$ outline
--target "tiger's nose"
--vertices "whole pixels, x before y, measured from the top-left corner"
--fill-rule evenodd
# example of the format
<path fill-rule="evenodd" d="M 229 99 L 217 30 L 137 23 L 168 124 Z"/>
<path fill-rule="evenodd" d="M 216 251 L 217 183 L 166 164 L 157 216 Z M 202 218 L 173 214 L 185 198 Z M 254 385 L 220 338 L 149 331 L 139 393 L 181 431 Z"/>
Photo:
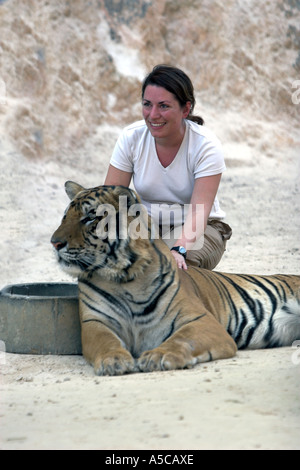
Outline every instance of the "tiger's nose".
<path fill-rule="evenodd" d="M 65 242 L 63 242 L 54 238 L 53 236 L 51 239 L 51 243 L 57 251 L 58 251 L 64 247 L 65 247 L 67 243 Z"/>

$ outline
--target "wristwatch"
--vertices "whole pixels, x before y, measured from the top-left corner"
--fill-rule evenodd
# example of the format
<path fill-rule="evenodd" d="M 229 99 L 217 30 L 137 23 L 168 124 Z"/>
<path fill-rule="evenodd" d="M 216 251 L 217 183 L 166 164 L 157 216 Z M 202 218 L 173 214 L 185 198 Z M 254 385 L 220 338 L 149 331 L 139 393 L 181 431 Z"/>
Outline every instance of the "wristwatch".
<path fill-rule="evenodd" d="M 186 259 L 187 254 L 187 250 L 182 246 L 175 246 L 171 248 L 171 252 L 173 250 L 179 253 L 180 254 Z"/>

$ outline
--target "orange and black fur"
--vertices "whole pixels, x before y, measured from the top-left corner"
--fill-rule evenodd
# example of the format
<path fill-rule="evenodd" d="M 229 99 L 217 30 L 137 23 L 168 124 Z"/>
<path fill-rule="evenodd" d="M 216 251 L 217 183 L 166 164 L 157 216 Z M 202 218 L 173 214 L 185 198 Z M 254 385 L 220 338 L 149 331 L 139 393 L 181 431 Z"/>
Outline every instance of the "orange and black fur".
<path fill-rule="evenodd" d="M 66 191 L 71 200 L 60 226 L 53 235 L 51 241 L 54 246 L 61 266 L 72 271 L 78 278 L 83 353 L 98 375 L 115 375 L 138 371 L 166 370 L 190 367 L 200 362 L 232 357 L 238 348 L 266 348 L 292 345 L 293 341 L 300 339 L 300 276 L 290 275 L 265 276 L 219 273 L 189 266 L 188 271 L 178 270 L 175 261 L 166 244 L 161 239 L 138 238 L 127 235 L 121 237 L 119 223 L 114 224 L 114 233 L 108 230 L 106 238 L 97 236 L 97 226 L 104 217 L 99 215 L 99 206 L 108 205 L 114 207 L 118 216 L 120 195 L 127 198 L 129 207 L 140 202 L 135 192 L 121 186 L 101 186 L 87 190 L 74 182 L 66 182 Z M 128 216 L 127 225 L 134 220 L 134 216 Z"/>

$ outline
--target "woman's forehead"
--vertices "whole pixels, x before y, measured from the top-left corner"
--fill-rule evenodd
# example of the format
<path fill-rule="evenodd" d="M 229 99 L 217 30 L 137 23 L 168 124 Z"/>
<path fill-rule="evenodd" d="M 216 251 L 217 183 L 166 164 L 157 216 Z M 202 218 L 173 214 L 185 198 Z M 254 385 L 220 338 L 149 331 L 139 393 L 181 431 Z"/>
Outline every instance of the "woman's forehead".
<path fill-rule="evenodd" d="M 160 103 L 158 102 L 172 102 L 176 99 L 174 95 L 164 88 L 160 86 L 152 85 L 148 85 L 145 90 L 144 94 L 143 99 L 148 101 Z"/>

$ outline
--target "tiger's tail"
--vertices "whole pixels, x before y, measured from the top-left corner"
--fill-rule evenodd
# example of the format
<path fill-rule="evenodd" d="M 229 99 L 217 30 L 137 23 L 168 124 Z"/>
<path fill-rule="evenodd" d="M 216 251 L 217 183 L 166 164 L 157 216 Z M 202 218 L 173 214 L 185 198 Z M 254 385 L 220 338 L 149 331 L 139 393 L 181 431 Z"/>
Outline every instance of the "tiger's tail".
<path fill-rule="evenodd" d="M 285 304 L 274 314 L 273 319 L 273 330 L 272 335 L 270 339 L 271 344 L 273 343 L 279 346 L 291 346 L 295 340 L 300 340 L 300 302 L 297 298 L 287 300 Z"/>
<path fill-rule="evenodd" d="M 276 309 L 276 311 L 270 316 L 264 316 L 252 332 L 251 339 L 245 342 L 245 338 L 249 332 L 247 326 L 245 327 L 240 343 L 238 345 L 240 349 L 248 348 L 248 349 L 271 348 L 275 347 L 292 346 L 293 342 L 300 339 L 300 302 L 296 299 L 289 299 Z"/>

